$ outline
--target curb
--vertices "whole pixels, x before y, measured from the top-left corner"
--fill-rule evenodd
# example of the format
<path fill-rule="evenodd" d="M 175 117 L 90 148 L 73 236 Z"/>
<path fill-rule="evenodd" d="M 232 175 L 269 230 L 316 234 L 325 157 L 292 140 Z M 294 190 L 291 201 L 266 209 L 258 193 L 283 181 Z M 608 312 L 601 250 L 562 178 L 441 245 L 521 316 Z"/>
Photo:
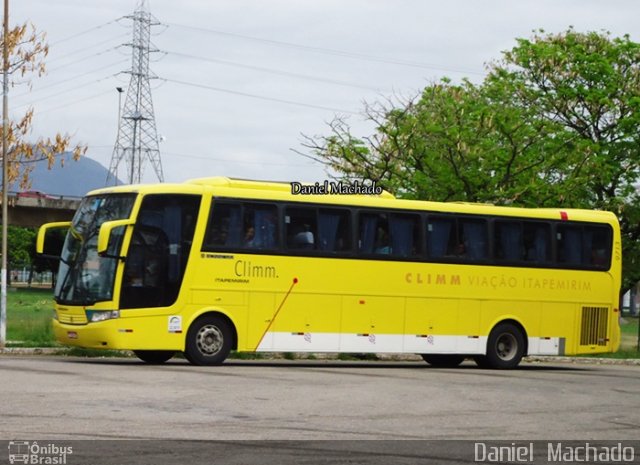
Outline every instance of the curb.
<path fill-rule="evenodd" d="M 540 363 L 558 363 L 582 365 L 613 365 L 640 366 L 640 359 L 622 359 L 608 358 L 586 357 L 550 356 L 531 356 L 523 358 L 523 363 L 533 364 Z M 65 356 L 71 350 L 63 347 L 26 348 L 14 347 L 0 348 L 0 355 L 54 355 Z M 378 361 L 423 361 L 422 356 L 413 354 L 386 354 L 376 354 Z M 338 355 L 322 353 L 316 354 L 295 354 L 294 359 L 299 360 L 306 360 L 308 355 L 312 355 L 317 359 L 327 360 L 338 359 Z M 271 353 L 268 359 L 283 359 L 288 358 L 279 353 Z"/>

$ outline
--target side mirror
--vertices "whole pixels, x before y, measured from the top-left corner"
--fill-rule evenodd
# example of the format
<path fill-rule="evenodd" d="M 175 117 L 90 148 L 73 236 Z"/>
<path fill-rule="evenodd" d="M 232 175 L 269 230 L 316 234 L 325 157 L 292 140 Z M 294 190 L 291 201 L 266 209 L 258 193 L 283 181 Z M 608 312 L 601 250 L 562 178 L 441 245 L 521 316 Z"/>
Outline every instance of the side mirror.
<path fill-rule="evenodd" d="M 37 234 L 36 243 L 36 253 L 39 255 L 43 255 L 47 251 L 49 256 L 56 257 L 60 257 L 63 244 L 60 240 L 61 234 L 61 229 L 69 229 L 71 225 L 70 221 L 66 222 L 54 222 L 45 224 L 40 227 Z"/>
<path fill-rule="evenodd" d="M 107 255 L 109 245 L 113 230 L 120 227 L 125 227 L 133 224 L 133 221 L 129 219 L 123 220 L 117 220 L 104 222 L 100 227 L 98 238 L 97 249 L 97 253 L 100 255 Z"/>

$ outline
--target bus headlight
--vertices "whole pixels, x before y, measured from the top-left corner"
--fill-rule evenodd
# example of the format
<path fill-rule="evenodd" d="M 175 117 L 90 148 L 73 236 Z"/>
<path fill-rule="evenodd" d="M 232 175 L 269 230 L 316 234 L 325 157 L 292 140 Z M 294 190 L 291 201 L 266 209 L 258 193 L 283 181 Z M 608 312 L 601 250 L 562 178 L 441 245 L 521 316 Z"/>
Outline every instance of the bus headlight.
<path fill-rule="evenodd" d="M 97 322 L 104 321 L 112 319 L 120 318 L 120 312 L 117 310 L 86 310 L 86 314 L 88 322 Z"/>

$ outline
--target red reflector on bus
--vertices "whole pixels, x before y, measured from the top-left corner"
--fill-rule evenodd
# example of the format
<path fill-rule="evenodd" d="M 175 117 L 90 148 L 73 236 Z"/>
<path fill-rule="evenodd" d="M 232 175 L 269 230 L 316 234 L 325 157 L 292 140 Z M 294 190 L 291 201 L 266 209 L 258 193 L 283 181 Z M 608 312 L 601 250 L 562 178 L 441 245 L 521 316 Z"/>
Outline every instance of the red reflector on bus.
<path fill-rule="evenodd" d="M 365 304 L 365 300 L 361 300 L 360 299 L 359 304 L 363 305 L 361 304 Z"/>
<path fill-rule="evenodd" d="M 617 307 L 616 309 L 615 307 L 613 310 L 614 313 L 617 313 L 618 311 Z"/>
<path fill-rule="evenodd" d="M 561 210 L 560 215 L 561 220 L 566 221 L 568 220 L 568 216 L 567 212 Z"/>

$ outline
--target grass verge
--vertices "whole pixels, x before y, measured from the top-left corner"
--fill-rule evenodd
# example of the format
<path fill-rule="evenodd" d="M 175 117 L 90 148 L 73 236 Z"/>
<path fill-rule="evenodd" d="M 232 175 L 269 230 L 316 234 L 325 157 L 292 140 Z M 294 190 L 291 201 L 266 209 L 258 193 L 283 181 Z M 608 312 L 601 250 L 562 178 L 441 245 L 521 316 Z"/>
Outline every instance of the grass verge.
<path fill-rule="evenodd" d="M 52 347 L 56 346 L 53 335 L 51 323 L 54 303 L 51 289 L 25 288 L 10 288 L 7 293 L 7 335 L 8 347 Z"/>

